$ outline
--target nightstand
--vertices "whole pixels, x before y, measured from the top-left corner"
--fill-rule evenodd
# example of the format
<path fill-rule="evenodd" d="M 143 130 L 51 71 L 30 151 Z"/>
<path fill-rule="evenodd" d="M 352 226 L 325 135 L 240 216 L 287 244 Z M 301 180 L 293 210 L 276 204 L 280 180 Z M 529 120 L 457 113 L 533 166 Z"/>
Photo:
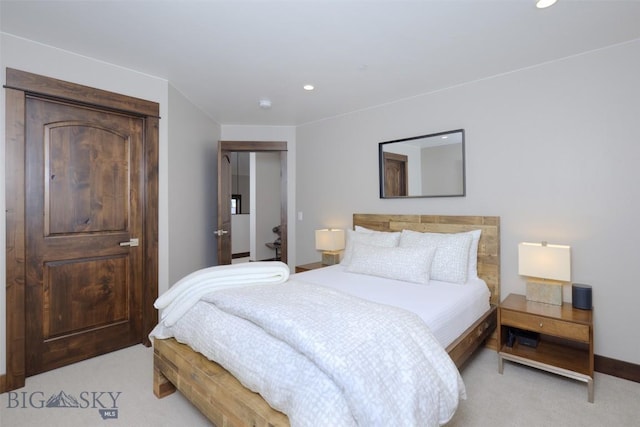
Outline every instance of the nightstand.
<path fill-rule="evenodd" d="M 321 263 L 322 262 L 315 262 L 313 263 L 312 263 L 301 265 L 295 267 L 295 273 L 299 273 L 316 269 L 325 267 L 329 266 Z"/>
<path fill-rule="evenodd" d="M 498 312 L 498 337 L 499 373 L 503 374 L 504 360 L 509 360 L 587 383 L 589 402 L 593 402 L 594 396 L 594 369 L 593 310 L 574 309 L 570 303 L 564 303 L 560 306 L 528 301 L 522 295 L 510 294 L 500 305 Z M 536 347 L 524 345 L 516 339 L 509 348 L 509 328 L 516 328 L 522 331 L 538 333 L 539 337 Z"/>

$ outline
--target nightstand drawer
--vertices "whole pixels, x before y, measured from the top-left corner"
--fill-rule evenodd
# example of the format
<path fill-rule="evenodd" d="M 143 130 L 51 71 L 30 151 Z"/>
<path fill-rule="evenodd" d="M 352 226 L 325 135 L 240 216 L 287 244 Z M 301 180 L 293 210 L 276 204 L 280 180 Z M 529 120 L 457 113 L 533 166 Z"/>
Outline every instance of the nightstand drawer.
<path fill-rule="evenodd" d="M 501 311 L 501 324 L 535 332 L 588 343 L 590 342 L 590 331 L 588 325 L 578 324 L 561 320 L 503 309 Z"/>

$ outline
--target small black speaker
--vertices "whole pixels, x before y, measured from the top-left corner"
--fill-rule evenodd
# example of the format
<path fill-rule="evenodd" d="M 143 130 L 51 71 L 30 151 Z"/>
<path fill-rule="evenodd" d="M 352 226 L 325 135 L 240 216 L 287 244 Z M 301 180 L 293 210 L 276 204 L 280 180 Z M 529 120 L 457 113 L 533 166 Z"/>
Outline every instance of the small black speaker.
<path fill-rule="evenodd" d="M 590 285 L 573 283 L 572 286 L 572 304 L 574 308 L 586 310 L 592 310 L 592 288 Z"/>

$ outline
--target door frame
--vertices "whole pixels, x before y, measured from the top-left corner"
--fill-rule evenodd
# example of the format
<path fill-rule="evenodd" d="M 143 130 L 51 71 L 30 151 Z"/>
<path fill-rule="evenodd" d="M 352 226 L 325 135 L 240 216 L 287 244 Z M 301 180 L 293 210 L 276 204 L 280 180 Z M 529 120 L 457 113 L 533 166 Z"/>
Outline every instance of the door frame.
<path fill-rule="evenodd" d="M 144 100 L 13 69 L 7 67 L 5 88 L 6 98 L 5 164 L 6 216 L 6 375 L 0 378 L 0 393 L 25 386 L 26 351 L 25 328 L 26 238 L 25 228 L 28 223 L 25 214 L 25 149 L 26 143 L 25 122 L 27 97 L 60 100 L 68 103 L 119 112 L 140 117 L 144 121 L 143 134 L 143 175 L 146 183 L 144 196 L 142 249 L 143 257 L 142 331 L 141 342 L 147 346 L 151 345 L 148 335 L 157 322 L 157 313 L 153 304 L 158 295 L 158 211 L 159 103 Z"/>
<path fill-rule="evenodd" d="M 281 246 L 281 261 L 286 264 L 288 260 L 288 206 L 287 202 L 288 198 L 287 191 L 288 184 L 287 171 L 287 141 L 219 141 L 218 146 L 218 230 L 227 230 L 226 234 L 217 236 L 218 265 L 231 264 L 231 235 L 233 231 L 231 227 L 231 179 L 230 152 L 280 152 L 280 204 Z"/>

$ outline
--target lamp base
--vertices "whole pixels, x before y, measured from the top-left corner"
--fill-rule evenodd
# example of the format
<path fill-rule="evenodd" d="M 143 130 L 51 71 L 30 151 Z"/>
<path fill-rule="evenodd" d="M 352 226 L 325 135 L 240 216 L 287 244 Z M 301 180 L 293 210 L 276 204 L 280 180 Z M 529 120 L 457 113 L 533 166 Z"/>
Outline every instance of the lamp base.
<path fill-rule="evenodd" d="M 526 300 L 528 301 L 539 302 L 554 305 L 562 305 L 562 282 L 555 282 L 551 281 L 547 282 L 539 282 L 529 281 L 526 285 Z"/>
<path fill-rule="evenodd" d="M 322 264 L 325 265 L 330 265 L 339 264 L 340 262 L 340 251 L 323 251 L 322 254 Z"/>

